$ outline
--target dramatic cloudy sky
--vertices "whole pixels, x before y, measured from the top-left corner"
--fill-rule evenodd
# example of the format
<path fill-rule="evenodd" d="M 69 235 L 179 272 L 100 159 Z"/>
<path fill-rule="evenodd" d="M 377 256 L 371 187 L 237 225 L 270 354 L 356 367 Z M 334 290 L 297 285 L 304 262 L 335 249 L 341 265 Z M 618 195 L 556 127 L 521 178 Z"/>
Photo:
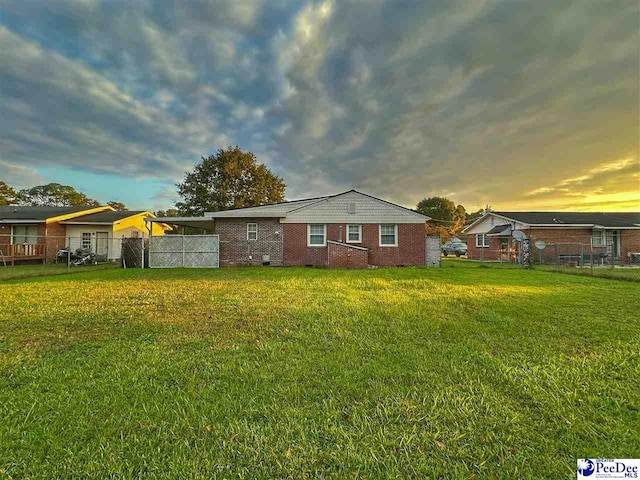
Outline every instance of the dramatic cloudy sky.
<path fill-rule="evenodd" d="M 229 144 L 250 150 L 286 181 L 288 198 L 334 193 L 354 187 L 411 207 L 424 196 L 445 195 L 472 210 L 489 203 L 499 209 L 640 209 L 639 102 L 640 16 L 638 0 L 586 0 L 342 1 L 234 0 L 228 1 L 0 0 L 0 178 L 18 188 L 51 181 L 71 184 L 102 201 L 121 200 L 131 207 L 158 208 L 171 206 L 175 182 L 201 157 Z"/>

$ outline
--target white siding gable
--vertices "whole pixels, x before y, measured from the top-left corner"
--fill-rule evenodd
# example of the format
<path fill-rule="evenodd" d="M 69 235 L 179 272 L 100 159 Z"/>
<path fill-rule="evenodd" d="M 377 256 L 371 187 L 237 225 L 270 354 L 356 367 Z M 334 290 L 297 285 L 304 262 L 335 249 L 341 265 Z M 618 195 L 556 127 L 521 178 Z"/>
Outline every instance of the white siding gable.
<path fill-rule="evenodd" d="M 409 223 L 417 223 L 421 224 L 426 222 L 427 217 L 418 213 L 360 193 L 355 191 L 350 191 L 343 194 L 319 200 L 307 206 L 292 210 L 280 222 L 285 223 L 336 223 L 369 224 L 392 223 L 396 224 Z M 351 211 L 356 213 L 348 213 Z"/>
<path fill-rule="evenodd" d="M 519 222 L 511 221 L 505 218 L 492 214 L 488 214 L 486 217 L 474 225 L 470 228 L 464 230 L 464 233 L 469 235 L 486 233 L 490 230 L 495 226 L 502 225 L 510 225 L 516 229 L 521 229 L 525 225 Z"/>
<path fill-rule="evenodd" d="M 204 215 L 207 218 L 233 218 L 244 217 L 257 218 L 259 217 L 274 218 L 285 216 L 290 210 L 314 203 L 320 199 L 304 199 L 289 202 L 285 202 L 278 204 L 251 207 L 214 212 L 205 212 Z"/>

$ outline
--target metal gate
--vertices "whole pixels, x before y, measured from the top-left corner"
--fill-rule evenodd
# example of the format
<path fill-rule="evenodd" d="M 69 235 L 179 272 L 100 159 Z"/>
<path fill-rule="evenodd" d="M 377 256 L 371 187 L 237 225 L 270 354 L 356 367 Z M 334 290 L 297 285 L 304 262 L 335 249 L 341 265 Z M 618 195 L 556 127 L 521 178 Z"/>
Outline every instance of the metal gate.
<path fill-rule="evenodd" d="M 219 267 L 219 235 L 166 235 L 164 236 L 154 236 L 150 237 L 149 246 L 149 266 L 152 268 L 173 268 L 177 267 L 194 268 L 215 268 Z"/>
<path fill-rule="evenodd" d="M 426 236 L 425 241 L 426 254 L 425 258 L 426 260 L 425 265 L 431 267 L 441 267 L 441 241 L 439 236 Z"/>
<path fill-rule="evenodd" d="M 130 237 L 128 238 L 122 238 L 121 243 L 121 263 L 123 268 L 143 268 L 144 262 L 144 238 Z"/>

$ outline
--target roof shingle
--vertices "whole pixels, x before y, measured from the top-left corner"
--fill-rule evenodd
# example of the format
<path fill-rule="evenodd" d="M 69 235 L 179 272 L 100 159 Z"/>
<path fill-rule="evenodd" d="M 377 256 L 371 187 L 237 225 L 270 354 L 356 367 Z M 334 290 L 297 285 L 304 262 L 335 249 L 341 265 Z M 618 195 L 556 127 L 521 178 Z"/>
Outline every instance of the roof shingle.
<path fill-rule="evenodd" d="M 600 225 L 606 227 L 631 227 L 640 225 L 640 212 L 546 212 L 542 211 L 538 212 L 517 212 L 493 211 L 492 213 L 506 217 L 526 224 L 545 225 Z"/>
<path fill-rule="evenodd" d="M 54 217 L 79 212 L 86 210 L 94 209 L 96 207 L 90 206 L 62 207 L 36 206 L 0 206 L 0 220 L 30 220 L 38 222 Z"/>

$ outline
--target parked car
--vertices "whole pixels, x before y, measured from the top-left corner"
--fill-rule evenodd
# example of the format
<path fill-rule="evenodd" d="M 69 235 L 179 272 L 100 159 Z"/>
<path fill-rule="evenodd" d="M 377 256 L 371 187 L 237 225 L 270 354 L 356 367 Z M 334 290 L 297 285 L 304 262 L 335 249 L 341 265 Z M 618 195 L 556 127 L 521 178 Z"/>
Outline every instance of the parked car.
<path fill-rule="evenodd" d="M 453 255 L 459 257 L 467 254 L 467 247 L 466 243 L 462 242 L 448 241 L 442 247 L 442 252 L 444 256 Z"/>

